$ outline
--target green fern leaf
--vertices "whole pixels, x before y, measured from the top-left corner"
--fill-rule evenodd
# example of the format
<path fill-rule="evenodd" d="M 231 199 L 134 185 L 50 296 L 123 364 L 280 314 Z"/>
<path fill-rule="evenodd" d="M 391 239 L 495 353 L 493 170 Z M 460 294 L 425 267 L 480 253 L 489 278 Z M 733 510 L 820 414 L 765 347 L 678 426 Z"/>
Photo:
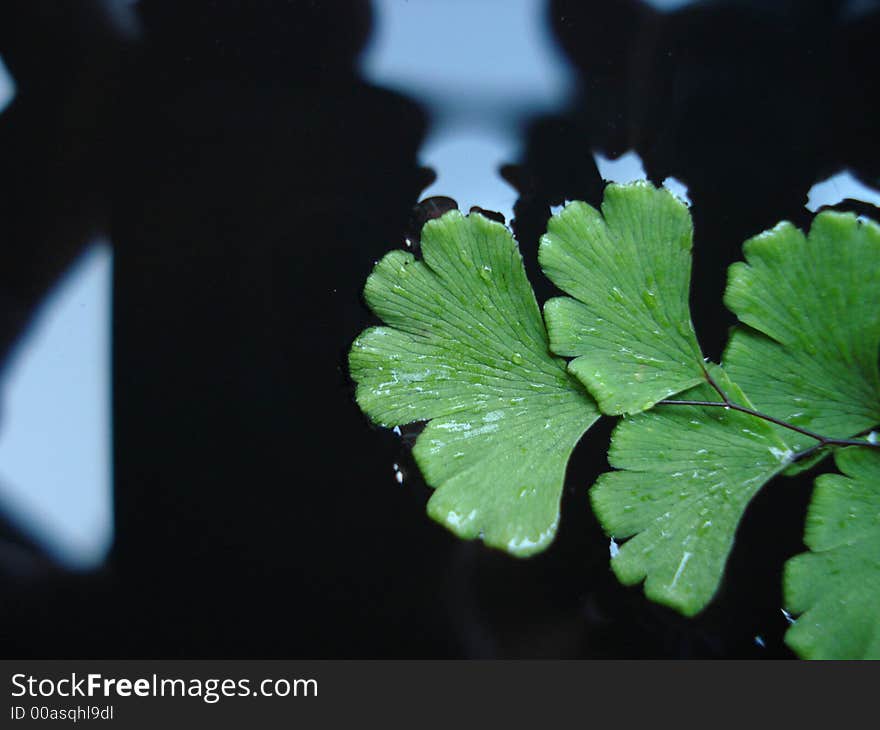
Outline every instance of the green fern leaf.
<path fill-rule="evenodd" d="M 369 329 L 356 339 L 350 353 L 350 372 L 357 385 L 357 403 L 375 422 L 388 426 L 430 421 L 413 448 L 415 458 L 428 484 L 436 488 L 428 504 L 429 515 L 463 538 L 482 537 L 485 543 L 522 558 L 544 549 L 554 537 L 558 522 L 559 504 L 567 461 L 580 436 L 599 418 L 595 404 L 577 380 L 567 373 L 564 360 L 550 355 L 546 330 L 514 239 L 505 227 L 475 213 L 467 217 L 453 210 L 423 227 L 421 262 L 402 250 L 385 255 L 367 281 L 364 295 L 369 306 L 388 326 Z"/>
<path fill-rule="evenodd" d="M 795 425 L 830 437 L 847 438 L 880 423 L 880 374 L 877 367 L 880 344 L 880 226 L 848 214 L 824 212 L 817 215 L 807 236 L 789 223 L 784 222 L 744 243 L 745 262 L 731 265 L 725 303 L 746 326 L 734 330 L 723 359 L 726 370 L 759 410 Z M 798 450 L 814 444 L 814 439 L 788 431 L 786 438 Z"/>
<path fill-rule="evenodd" d="M 624 542 L 610 564 L 621 582 L 628 585 L 645 581 L 646 596 L 690 616 L 706 607 L 718 588 L 739 521 L 753 496 L 767 481 L 786 468 L 793 453 L 766 422 L 745 414 L 719 407 L 658 405 L 654 409 L 623 420 L 614 431 L 608 461 L 618 470 L 601 475 L 590 493 L 593 508 L 605 531 L 615 538 L 632 538 Z M 684 393 L 683 400 L 718 401 L 718 394 L 706 383 Z M 728 394 L 747 404 L 745 397 L 717 366 L 712 369 L 713 376 Z"/>
<path fill-rule="evenodd" d="M 605 414 L 630 414 L 645 410 L 658 401 L 701 382 L 703 377 L 701 352 L 692 326 L 688 302 L 691 265 L 692 225 L 687 207 L 668 192 L 643 181 L 624 185 L 607 185 L 601 212 L 582 202 L 572 202 L 551 219 L 538 253 L 545 275 L 570 296 L 551 299 L 544 308 L 553 352 L 573 358 L 568 369 L 583 382 Z"/>
<path fill-rule="evenodd" d="M 801 657 L 823 659 L 880 659 L 880 491 L 880 453 L 856 447 L 837 451 L 835 457 L 838 468 L 846 475 L 821 475 L 816 480 L 816 486 L 807 517 L 805 541 L 811 552 L 794 557 L 786 565 L 784 580 L 785 603 L 789 611 L 800 616 L 786 633 L 786 641 Z"/>

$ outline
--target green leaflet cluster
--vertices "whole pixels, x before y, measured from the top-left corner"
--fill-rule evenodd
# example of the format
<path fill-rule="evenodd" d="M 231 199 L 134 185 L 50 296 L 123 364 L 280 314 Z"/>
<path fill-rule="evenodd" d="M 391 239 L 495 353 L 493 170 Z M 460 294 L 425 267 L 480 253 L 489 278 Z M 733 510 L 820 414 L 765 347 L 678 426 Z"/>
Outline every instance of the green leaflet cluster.
<path fill-rule="evenodd" d="M 807 236 L 786 222 L 744 243 L 745 262 L 731 266 L 725 302 L 742 323 L 732 333 L 721 366 L 704 362 L 688 307 L 693 231 L 688 209 L 667 191 L 642 182 L 607 186 L 601 210 L 573 201 L 551 219 L 538 251 L 541 268 L 565 295 L 546 302 L 542 317 L 509 229 L 478 214 L 448 213 L 423 228 L 421 262 L 403 250 L 387 254 L 366 282 L 365 301 L 386 326 L 367 329 L 354 343 L 349 358 L 358 404 L 375 422 L 388 426 L 427 421 L 413 454 L 433 492 L 428 514 L 463 538 L 481 537 L 487 544 L 523 558 L 546 548 L 555 534 L 566 464 L 577 442 L 601 414 L 622 417 L 613 434 L 608 458 L 612 468 L 590 489 L 591 505 L 607 534 L 621 543 L 610 564 L 623 584 L 644 583 L 647 596 L 690 616 L 702 610 L 716 594 L 741 516 L 758 490 L 774 476 L 791 473 L 830 454 L 834 441 L 857 440 L 880 422 L 880 225 L 831 211 L 817 215 Z M 811 551 L 788 562 L 785 575 L 785 600 L 790 611 L 802 614 L 785 638 L 804 657 L 880 656 L 880 627 L 874 607 L 880 600 L 880 452 L 861 446 L 834 447 L 837 466 L 846 476 L 820 476 L 809 513 L 805 542 Z"/>

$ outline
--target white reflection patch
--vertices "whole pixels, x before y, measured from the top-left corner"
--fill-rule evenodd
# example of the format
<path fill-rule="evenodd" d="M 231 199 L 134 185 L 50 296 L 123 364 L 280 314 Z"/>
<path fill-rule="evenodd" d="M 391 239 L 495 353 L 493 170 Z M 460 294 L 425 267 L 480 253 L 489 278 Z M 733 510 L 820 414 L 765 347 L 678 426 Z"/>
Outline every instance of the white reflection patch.
<path fill-rule="evenodd" d="M 111 463 L 110 326 L 112 257 L 109 245 L 97 241 L 79 258 L 43 302 L 31 326 L 13 350 L 3 370 L 0 391 L 2 406 L 0 425 L 0 507 L 13 522 L 60 563 L 70 568 L 89 569 L 102 564 L 112 544 L 113 530 Z"/>

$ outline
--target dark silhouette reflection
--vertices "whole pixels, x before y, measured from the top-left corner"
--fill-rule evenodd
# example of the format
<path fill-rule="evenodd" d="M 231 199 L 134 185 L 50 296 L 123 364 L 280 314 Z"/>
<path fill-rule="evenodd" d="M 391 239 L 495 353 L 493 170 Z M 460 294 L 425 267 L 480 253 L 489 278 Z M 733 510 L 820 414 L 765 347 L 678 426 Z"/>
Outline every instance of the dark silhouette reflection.
<path fill-rule="evenodd" d="M 426 521 L 423 490 L 398 488 L 391 469 L 402 448 L 393 434 L 372 432 L 352 399 L 343 356 L 365 320 L 360 291 L 374 261 L 402 241 L 409 213 L 428 177 L 415 161 L 426 119 L 412 102 L 363 82 L 355 72 L 356 56 L 371 30 L 369 3 L 169 2 L 141 0 L 142 39 L 107 67 L 124 80 L 111 93 L 91 79 L 87 86 L 114 114 L 94 122 L 101 145 L 85 157 L 108 161 L 100 171 L 76 169 L 53 183 L 71 208 L 98 184 L 98 204 L 87 225 L 108 230 L 115 247 L 113 331 L 116 543 L 105 575 L 60 578 L 31 589 L 10 585 L 20 635 L 3 637 L 8 654 L 162 656 L 298 656 L 443 655 L 457 651 L 429 576 L 441 575 L 452 537 Z M 19 84 L 17 106 L 45 125 L 72 82 L 58 69 L 67 59 L 62 50 L 79 42 L 58 21 L 46 46 L 54 63 L 25 74 L 8 45 L 0 48 Z M 32 206 L 19 214 L 20 241 L 45 222 L 64 243 L 75 248 L 85 236 L 44 199 L 55 190 L 35 185 L 18 196 Z M 46 18 L 23 12 L 16 32 L 23 37 L 39 32 Z M 29 267 L 21 243 L 3 276 L 13 280 Z M 20 130 L 33 151 L 57 133 Z M 26 169 L 30 156 L 5 144 L 4 154 L 19 154 L 16 169 Z M 61 270 L 70 256 L 52 251 L 51 270 Z"/>
<path fill-rule="evenodd" d="M 438 562 L 450 541 L 439 531 L 425 530 L 421 500 L 394 490 L 395 441 L 368 432 L 365 420 L 350 399 L 344 353 L 364 323 L 360 292 L 374 260 L 401 241 L 409 212 L 426 178 L 414 159 L 426 122 L 412 102 L 362 82 L 354 71 L 355 55 L 367 37 L 370 21 L 367 2 L 323 3 L 170 3 L 145 1 L 141 4 L 147 42 L 133 64 L 129 93 L 118 123 L 112 234 L 118 248 L 114 300 L 117 526 L 121 577 L 138 610 L 129 651 L 143 652 L 147 635 L 167 654 L 319 656 L 445 653 L 452 650 L 426 583 L 412 578 L 440 570 Z M 365 458 L 384 448 L 387 459 Z M 414 616 L 425 629 L 414 635 Z"/>
<path fill-rule="evenodd" d="M 520 192 L 514 225 L 527 262 L 536 273 L 536 244 L 554 205 L 573 198 L 599 205 L 603 185 L 591 153 L 596 150 L 613 157 L 635 148 L 656 185 L 670 175 L 687 184 L 695 223 L 695 259 L 692 298 L 695 324 L 706 354 L 717 361 L 734 320 L 721 303 L 728 264 L 740 258 L 742 241 L 784 219 L 807 226 L 812 215 L 803 207 L 812 184 L 847 165 L 869 185 L 880 180 L 880 142 L 873 128 L 880 68 L 872 59 L 880 12 L 851 18 L 845 2 L 704 2 L 664 15 L 635 0 L 611 3 L 553 0 L 547 17 L 579 76 L 577 96 L 566 111 L 531 122 L 524 158 L 503 171 Z M 581 579 L 590 614 L 605 621 L 586 650 L 645 656 L 787 656 L 780 639 L 787 625 L 781 614 L 780 568 L 785 559 L 802 549 L 803 518 L 813 473 L 768 487 L 756 498 L 745 519 L 719 597 L 699 619 L 689 622 L 643 600 L 640 589 L 605 588 L 606 573 L 599 564 Z M 590 432 L 570 467 L 568 483 L 589 484 L 601 470 L 606 441 Z M 579 539 L 564 530 L 559 549 L 592 551 L 602 536 L 583 499 L 564 518 L 578 522 Z M 503 610 L 499 601 L 488 600 L 482 610 L 494 616 Z M 543 276 L 535 276 L 542 299 L 553 292 Z M 556 608 L 560 616 L 577 605 L 573 597 Z"/>
<path fill-rule="evenodd" d="M 694 313 L 706 353 L 717 359 L 727 335 L 721 323 L 731 322 L 715 294 L 724 287 L 727 263 L 738 258 L 742 241 L 785 218 L 803 226 L 810 218 L 803 205 L 812 184 L 847 165 L 869 185 L 880 180 L 880 144 L 869 120 L 876 118 L 876 91 L 880 72 L 870 56 L 880 14 L 849 16 L 849 3 L 831 0 L 804 3 L 700 2 L 673 13 L 659 13 L 636 0 L 614 3 L 553 0 L 549 16 L 557 37 L 580 76 L 577 100 L 564 113 L 532 123 L 524 161 L 504 172 L 521 192 L 516 219 L 526 242 L 544 227 L 549 205 L 576 198 L 599 203 L 603 185 L 590 152 L 595 149 L 615 158 L 632 147 L 641 155 L 648 177 L 658 184 L 671 175 L 688 185 L 696 229 L 695 296 L 708 295 Z"/>
<path fill-rule="evenodd" d="M 4 363 L 10 348 L 29 321 L 37 303 L 78 254 L 86 242 L 102 228 L 106 218 L 102 176 L 105 172 L 104 140 L 110 108 L 119 88 L 118 59 L 123 45 L 97 2 L 60 3 L 47 0 L 0 3 L 0 53 L 18 88 L 11 105 L 0 114 L 0 169 L 3 173 L 0 206 L 0 363 Z"/>
<path fill-rule="evenodd" d="M 121 82 L 118 62 L 125 44 L 99 2 L 59 3 L 52 0 L 24 0 L 0 3 L 0 55 L 16 83 L 16 94 L 10 105 L 0 113 L 0 359 L 0 377 L 5 376 L 14 347 L 31 322 L 39 303 L 95 235 L 105 229 L 108 220 L 105 188 L 106 162 L 105 145 L 109 116 Z M 85 592 L 92 608 L 103 604 L 102 576 L 75 579 L 56 566 L 37 544 L 4 514 L 0 514 L 0 591 L 5 597 L 0 618 L 6 626 L 18 628 L 3 632 L 0 644 L 5 656 L 34 653 L 53 655 L 54 647 L 44 641 L 43 628 L 48 620 L 51 631 L 62 632 L 79 613 L 68 613 L 63 603 Z M 0 429 L 6 425 L 5 403 L 0 402 Z"/>

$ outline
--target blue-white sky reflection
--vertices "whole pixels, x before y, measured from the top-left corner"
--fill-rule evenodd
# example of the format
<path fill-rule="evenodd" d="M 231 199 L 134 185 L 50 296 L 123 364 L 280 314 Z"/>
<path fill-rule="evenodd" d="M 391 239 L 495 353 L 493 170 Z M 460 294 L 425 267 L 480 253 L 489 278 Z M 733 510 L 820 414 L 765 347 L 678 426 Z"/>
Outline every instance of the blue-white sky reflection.
<path fill-rule="evenodd" d="M 72 568 L 94 568 L 105 559 L 113 538 L 111 447 L 110 361 L 111 251 L 106 242 L 95 242 L 79 259 L 43 303 L 33 323 L 6 364 L 0 386 L 2 417 L 0 424 L 0 508 L 60 563 Z"/>

